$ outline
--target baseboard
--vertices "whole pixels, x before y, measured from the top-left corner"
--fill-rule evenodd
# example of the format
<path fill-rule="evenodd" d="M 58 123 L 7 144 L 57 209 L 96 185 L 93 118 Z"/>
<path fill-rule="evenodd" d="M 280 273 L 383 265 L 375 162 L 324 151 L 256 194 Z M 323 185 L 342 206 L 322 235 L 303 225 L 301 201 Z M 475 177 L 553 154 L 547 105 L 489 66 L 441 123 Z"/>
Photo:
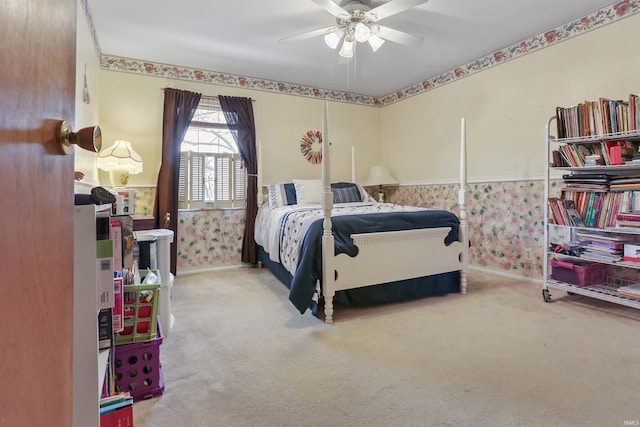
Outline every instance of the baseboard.
<path fill-rule="evenodd" d="M 196 269 L 183 271 L 178 270 L 176 276 L 184 276 L 204 273 L 208 273 L 218 271 L 245 268 L 251 268 L 254 266 L 247 264 L 238 264 L 236 265 L 225 266 L 217 267 L 212 267 L 200 269 Z"/>
<path fill-rule="evenodd" d="M 476 271 L 497 276 L 515 280 L 523 281 L 535 284 L 542 286 L 542 279 L 539 279 L 521 276 L 513 274 L 507 272 L 497 271 L 476 266 L 469 266 L 469 270 Z"/>
<path fill-rule="evenodd" d="M 515 280 L 524 281 L 542 286 L 542 279 L 538 279 L 516 275 L 510 273 L 488 269 L 476 266 L 469 266 L 469 270 L 497 276 Z M 254 268 L 255 266 L 248 264 L 238 264 L 236 265 L 198 269 L 183 271 L 178 271 L 176 276 L 184 276 L 205 273 L 235 269 L 248 268 Z"/>

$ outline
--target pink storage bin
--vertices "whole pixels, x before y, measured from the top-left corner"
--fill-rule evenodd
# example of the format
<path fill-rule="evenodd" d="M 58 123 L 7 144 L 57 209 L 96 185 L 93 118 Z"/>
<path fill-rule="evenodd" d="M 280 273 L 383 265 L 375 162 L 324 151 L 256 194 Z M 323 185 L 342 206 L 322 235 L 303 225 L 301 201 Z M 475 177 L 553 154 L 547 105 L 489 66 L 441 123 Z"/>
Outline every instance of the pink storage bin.
<path fill-rule="evenodd" d="M 581 287 L 604 283 L 606 282 L 606 265 L 597 262 L 577 261 L 562 261 L 553 259 L 551 262 L 552 269 L 551 278 L 555 280 L 572 284 Z"/>

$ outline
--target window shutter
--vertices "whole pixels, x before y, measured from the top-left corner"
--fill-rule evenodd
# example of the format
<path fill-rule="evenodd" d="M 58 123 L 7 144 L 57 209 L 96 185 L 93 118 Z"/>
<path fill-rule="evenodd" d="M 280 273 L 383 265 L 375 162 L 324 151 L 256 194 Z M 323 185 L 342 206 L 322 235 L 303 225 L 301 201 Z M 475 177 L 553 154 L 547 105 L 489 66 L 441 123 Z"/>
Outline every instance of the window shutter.
<path fill-rule="evenodd" d="M 234 200 L 237 201 L 242 201 L 246 200 L 247 177 L 240 154 L 233 154 L 234 163 L 234 184 L 233 182 Z"/>
<path fill-rule="evenodd" d="M 178 206 L 183 209 L 188 207 L 188 201 L 186 196 L 187 192 L 186 186 L 187 184 L 186 180 L 187 172 L 188 152 L 183 152 L 180 154 L 179 167 L 179 174 L 178 197 Z"/>
<path fill-rule="evenodd" d="M 218 154 L 216 157 L 216 182 L 215 180 L 216 188 L 216 204 L 220 206 L 230 206 L 231 202 L 231 195 L 230 191 L 231 185 L 231 156 Z"/>
<path fill-rule="evenodd" d="M 204 155 L 200 153 L 191 153 L 190 162 L 190 178 L 191 182 L 190 195 L 190 208 L 198 208 L 203 206 L 204 202 L 204 182 L 205 160 Z"/>

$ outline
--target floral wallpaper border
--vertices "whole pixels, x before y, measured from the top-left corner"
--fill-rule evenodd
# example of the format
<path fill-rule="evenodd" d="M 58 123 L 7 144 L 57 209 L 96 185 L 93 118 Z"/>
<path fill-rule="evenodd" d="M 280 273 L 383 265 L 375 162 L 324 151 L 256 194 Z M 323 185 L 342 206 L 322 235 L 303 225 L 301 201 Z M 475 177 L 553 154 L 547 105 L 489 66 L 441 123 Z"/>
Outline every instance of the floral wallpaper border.
<path fill-rule="evenodd" d="M 556 28 L 505 48 L 432 78 L 381 97 L 367 96 L 275 81 L 179 66 L 100 54 L 101 67 L 106 70 L 143 74 L 168 78 L 201 82 L 271 92 L 365 105 L 382 107 L 468 76 L 505 62 L 568 39 L 640 12 L 640 0 L 623 0 Z M 94 38 L 94 42 L 99 53 L 99 45 L 86 0 L 82 0 Z"/>

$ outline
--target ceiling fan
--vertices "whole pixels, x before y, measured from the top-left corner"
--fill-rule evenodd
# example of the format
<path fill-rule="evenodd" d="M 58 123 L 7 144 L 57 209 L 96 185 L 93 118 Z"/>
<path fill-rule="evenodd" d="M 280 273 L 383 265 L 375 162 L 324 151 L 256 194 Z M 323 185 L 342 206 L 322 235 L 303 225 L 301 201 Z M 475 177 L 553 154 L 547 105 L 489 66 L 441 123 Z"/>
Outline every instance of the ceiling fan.
<path fill-rule="evenodd" d="M 409 46 L 419 46 L 424 41 L 422 37 L 377 24 L 381 20 L 427 2 L 429 0 L 391 0 L 373 9 L 358 0 L 353 0 L 342 6 L 330 0 L 311 0 L 336 17 L 336 25 L 308 32 L 280 40 L 282 42 L 297 41 L 319 36 L 324 36 L 325 43 L 332 49 L 336 49 L 342 39 L 343 41 L 339 53 L 341 57 L 352 58 L 356 42 L 368 42 L 374 53 L 387 41 Z"/>

